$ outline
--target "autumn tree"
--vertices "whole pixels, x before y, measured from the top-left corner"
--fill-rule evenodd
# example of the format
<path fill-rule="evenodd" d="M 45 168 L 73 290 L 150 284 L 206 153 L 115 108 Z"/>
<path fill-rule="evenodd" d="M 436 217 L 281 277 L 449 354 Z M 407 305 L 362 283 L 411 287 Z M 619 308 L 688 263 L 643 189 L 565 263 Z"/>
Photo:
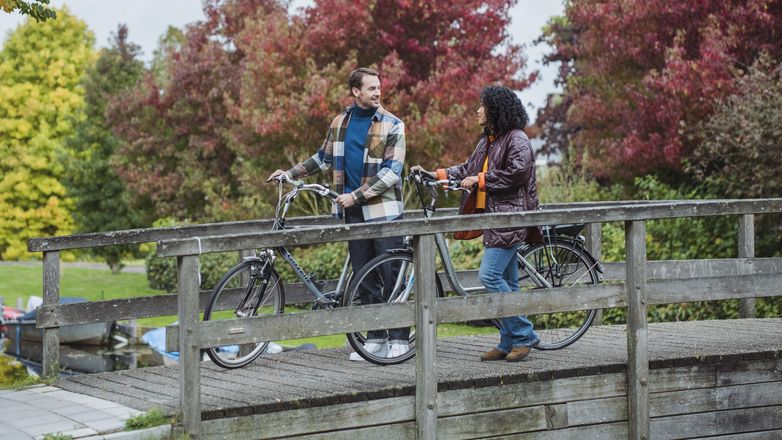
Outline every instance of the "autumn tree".
<path fill-rule="evenodd" d="M 162 85 L 151 75 L 135 88 L 130 98 L 116 105 L 112 112 L 117 134 L 125 141 L 120 152 L 119 174 L 134 191 L 154 199 L 159 214 L 192 219 L 225 219 L 258 215 L 269 188 L 262 181 L 275 168 L 286 167 L 312 153 L 320 145 L 330 120 L 351 101 L 345 81 L 350 71 L 362 65 L 378 68 L 383 78 L 384 106 L 405 120 L 408 139 L 408 161 L 433 166 L 463 160 L 471 150 L 479 132 L 474 115 L 481 86 L 499 82 L 515 89 L 524 89 L 535 77 L 524 73 L 522 49 L 510 43 L 507 31 L 508 11 L 514 0 L 412 3 L 404 0 L 373 0 L 360 7 L 347 0 L 321 0 L 299 14 L 289 15 L 286 2 L 266 0 L 207 1 L 204 21 L 188 26 L 184 44 L 170 54 L 167 65 L 170 84 Z"/>
<path fill-rule="evenodd" d="M 148 226 L 152 219 L 144 219 L 144 207 L 132 202 L 122 182 L 115 173 L 110 161 L 117 147 L 117 141 L 106 121 L 106 110 L 108 102 L 117 97 L 134 84 L 144 71 L 143 62 L 138 59 L 140 47 L 128 41 L 128 28 L 121 24 L 112 38 L 111 47 L 100 50 L 96 63 L 88 68 L 83 78 L 84 104 L 74 115 L 74 134 L 66 140 L 66 148 L 62 157 L 65 168 L 63 178 L 68 194 L 74 201 L 73 215 L 78 232 L 91 232 L 120 230 Z M 103 256 L 113 271 L 119 271 L 123 257 L 128 256 L 132 249 L 114 246 L 93 250 L 97 254 Z"/>
<path fill-rule="evenodd" d="M 56 12 L 53 8 L 49 6 L 51 0 L 34 0 L 30 1 L 18 0 L 0 0 L 0 9 L 7 13 L 17 11 L 23 15 L 27 15 L 40 22 L 56 18 L 57 16 Z"/>
<path fill-rule="evenodd" d="M 83 22 L 64 10 L 60 10 L 57 19 L 39 23 L 28 21 L 17 28 L 4 43 L 0 56 L 0 258 L 5 259 L 17 259 L 31 257 L 26 252 L 26 239 L 34 237 L 68 234 L 75 228 L 70 213 L 72 205 L 60 180 L 64 170 L 60 157 L 64 140 L 73 134 L 72 114 L 83 104 L 83 90 L 80 85 L 82 74 L 94 59 L 94 37 Z"/>
<path fill-rule="evenodd" d="M 633 176 L 655 173 L 670 182 L 684 178 L 681 161 L 692 158 L 694 150 L 704 139 L 699 127 L 701 122 L 708 120 L 721 100 L 735 92 L 738 79 L 763 51 L 776 60 L 782 59 L 782 0 L 735 0 L 724 2 L 649 2 L 637 0 L 572 0 L 567 4 L 565 16 L 551 21 L 542 40 L 556 47 L 548 60 L 563 62 L 560 79 L 564 83 L 566 99 L 556 100 L 543 112 L 540 122 L 558 147 L 567 146 L 570 155 L 599 178 L 629 181 Z"/>

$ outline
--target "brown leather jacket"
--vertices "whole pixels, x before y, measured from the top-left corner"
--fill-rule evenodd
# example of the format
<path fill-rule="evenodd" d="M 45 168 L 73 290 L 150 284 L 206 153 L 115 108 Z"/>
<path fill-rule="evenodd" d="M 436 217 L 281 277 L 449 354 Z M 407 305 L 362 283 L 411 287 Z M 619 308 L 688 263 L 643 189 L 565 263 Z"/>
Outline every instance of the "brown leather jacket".
<path fill-rule="evenodd" d="M 474 151 L 465 163 L 439 171 L 457 179 L 463 179 L 469 176 L 479 176 L 479 184 L 487 191 L 486 212 L 518 212 L 536 210 L 539 204 L 537 194 L 534 156 L 529 139 L 522 130 L 514 129 L 496 139 L 488 148 L 489 159 L 487 173 L 481 173 L 487 150 L 488 139 L 484 135 L 479 141 Z M 483 243 L 485 247 L 497 247 L 506 248 L 520 242 L 536 243 L 542 241 L 542 234 L 539 227 L 529 227 L 531 228 L 484 230 Z M 466 200 L 466 195 L 462 196 L 462 205 Z"/>

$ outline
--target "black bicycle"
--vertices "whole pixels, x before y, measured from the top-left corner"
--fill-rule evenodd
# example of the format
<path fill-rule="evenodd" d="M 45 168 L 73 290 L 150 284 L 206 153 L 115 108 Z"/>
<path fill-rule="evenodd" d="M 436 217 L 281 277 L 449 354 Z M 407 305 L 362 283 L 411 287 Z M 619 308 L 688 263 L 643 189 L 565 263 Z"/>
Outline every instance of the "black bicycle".
<path fill-rule="evenodd" d="M 228 271 L 216 285 L 213 290 L 203 316 L 203 321 L 226 319 L 245 318 L 257 316 L 283 314 L 285 305 L 285 296 L 284 287 L 279 275 L 274 266 L 277 253 L 288 263 L 303 285 L 314 297 L 313 308 L 330 308 L 341 304 L 341 296 L 349 282 L 352 273 L 349 265 L 346 261 L 336 286 L 331 290 L 325 290 L 327 284 L 316 279 L 315 275 L 304 271 L 286 247 L 257 250 L 254 256 L 248 257 Z M 277 179 L 280 188 L 275 217 L 271 230 L 275 231 L 286 229 L 286 216 L 291 205 L 302 191 L 312 192 L 334 204 L 338 194 L 323 185 L 305 183 L 281 177 Z M 267 350 L 270 341 L 258 341 L 253 343 L 212 347 L 205 350 L 210 359 L 216 364 L 226 368 L 240 368 L 250 363 Z M 283 183 L 293 187 L 290 191 L 283 193 Z"/>
<path fill-rule="evenodd" d="M 526 244 L 520 248 L 517 255 L 520 276 L 519 283 L 522 292 L 526 290 L 593 284 L 600 283 L 599 274 L 602 270 L 598 262 L 584 246 L 584 236 L 578 235 L 585 225 L 564 225 L 544 228 L 544 242 L 536 244 Z M 389 251 L 369 261 L 355 276 L 344 296 L 343 304 L 347 306 L 365 305 L 366 294 L 360 288 L 366 279 L 374 286 L 382 285 L 388 293 L 387 302 L 401 302 L 415 300 L 414 254 L 408 236 L 406 248 Z M 551 350 L 566 347 L 580 338 L 593 322 L 597 310 L 585 310 L 565 313 L 541 314 L 530 316 L 541 341 L 534 347 L 543 350 Z M 435 180 L 425 174 L 411 173 L 406 179 L 414 184 L 425 216 L 431 219 L 436 210 L 439 191 L 465 191 L 455 180 Z M 435 234 L 435 241 L 444 271 L 443 275 L 448 282 L 453 293 L 459 295 L 468 295 L 484 291 L 483 287 L 466 288 L 458 280 L 444 234 Z M 387 358 L 375 354 L 365 348 L 366 332 L 349 334 L 348 339 L 352 347 L 364 358 L 376 364 L 390 364 Z M 403 362 L 414 356 L 414 328 L 409 335 L 410 350 L 404 355 L 394 359 L 394 363 Z M 446 295 L 438 273 L 436 284 L 438 296 Z M 390 278 L 382 276 L 390 272 L 397 273 L 396 277 Z M 492 324 L 499 328 L 499 320 L 489 320 Z M 425 195 L 428 191 L 428 204 Z"/>

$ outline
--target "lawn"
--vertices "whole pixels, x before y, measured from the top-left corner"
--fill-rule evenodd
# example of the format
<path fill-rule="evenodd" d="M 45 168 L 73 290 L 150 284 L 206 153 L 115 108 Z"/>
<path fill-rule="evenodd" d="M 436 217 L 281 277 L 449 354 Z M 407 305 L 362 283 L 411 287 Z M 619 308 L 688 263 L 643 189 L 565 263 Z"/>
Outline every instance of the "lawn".
<path fill-rule="evenodd" d="M 90 301 L 117 299 L 165 293 L 148 287 L 144 273 L 125 273 L 113 274 L 108 270 L 61 267 L 61 296 L 76 296 L 83 297 Z M 17 297 L 22 297 L 24 307 L 30 295 L 42 296 L 42 272 L 40 266 L 2 266 L 0 268 L 0 293 L 6 305 L 15 306 Z M 461 324 L 438 324 L 438 337 L 485 334 L 496 334 L 494 327 L 477 327 Z M 345 347 L 346 341 L 344 334 L 327 336 L 281 341 L 285 346 L 296 346 L 306 343 L 313 343 L 319 348 Z M 146 327 L 159 327 L 176 322 L 177 316 L 163 316 L 138 320 L 138 325 Z"/>
<path fill-rule="evenodd" d="M 75 268 L 62 266 L 60 277 L 60 295 L 83 297 L 90 301 L 118 299 L 166 293 L 148 287 L 145 274 L 141 273 L 121 272 L 113 275 L 110 270 Z M 22 297 L 22 307 L 27 305 L 27 300 L 31 295 L 42 296 L 42 271 L 41 266 L 26 266 L 2 265 L 0 269 L 0 294 L 4 299 L 4 303 L 9 306 L 16 307 L 16 297 Z M 165 325 L 175 322 L 176 317 L 158 317 L 139 320 L 139 325 L 153 327 Z"/>

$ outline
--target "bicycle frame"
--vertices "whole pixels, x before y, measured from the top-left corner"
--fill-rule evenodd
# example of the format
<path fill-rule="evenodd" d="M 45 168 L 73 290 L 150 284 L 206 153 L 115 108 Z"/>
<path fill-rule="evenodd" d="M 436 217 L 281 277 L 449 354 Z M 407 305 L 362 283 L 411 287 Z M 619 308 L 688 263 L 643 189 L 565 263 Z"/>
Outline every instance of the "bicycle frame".
<path fill-rule="evenodd" d="M 301 191 L 311 191 L 327 199 L 334 205 L 337 194 L 322 185 L 304 183 L 287 179 L 279 179 L 279 190 L 278 203 L 276 208 L 275 221 L 272 226 L 273 231 L 285 229 L 285 218 L 292 203 Z M 275 250 L 293 270 L 295 274 L 302 282 L 305 287 L 314 297 L 317 303 L 328 305 L 336 303 L 336 299 L 327 297 L 315 283 L 313 279 L 298 263 L 289 250 L 285 247 L 267 248 L 265 257 L 273 264 Z M 342 292 L 346 287 L 350 259 L 347 255 L 334 292 Z M 281 185 L 286 182 L 294 186 L 293 190 L 283 194 Z M 265 258 L 258 252 L 255 257 Z"/>
<path fill-rule="evenodd" d="M 435 243 L 442 262 L 446 278 L 454 291 L 461 296 L 469 295 L 470 293 L 484 290 L 484 287 L 478 287 L 466 288 L 459 282 L 447 245 L 445 237 L 443 233 L 435 233 Z M 432 218 L 436 210 L 437 192 L 436 186 L 443 186 L 444 190 L 461 190 L 469 192 L 469 190 L 457 188 L 454 182 L 448 181 L 433 181 L 430 183 L 420 183 L 427 185 L 430 189 L 430 202 L 427 207 L 420 189 L 419 182 L 416 180 L 416 187 L 423 209 L 426 218 Z M 541 287 L 551 288 L 552 286 L 531 264 L 523 258 L 520 258 L 521 263 L 526 271 L 534 278 Z"/>

